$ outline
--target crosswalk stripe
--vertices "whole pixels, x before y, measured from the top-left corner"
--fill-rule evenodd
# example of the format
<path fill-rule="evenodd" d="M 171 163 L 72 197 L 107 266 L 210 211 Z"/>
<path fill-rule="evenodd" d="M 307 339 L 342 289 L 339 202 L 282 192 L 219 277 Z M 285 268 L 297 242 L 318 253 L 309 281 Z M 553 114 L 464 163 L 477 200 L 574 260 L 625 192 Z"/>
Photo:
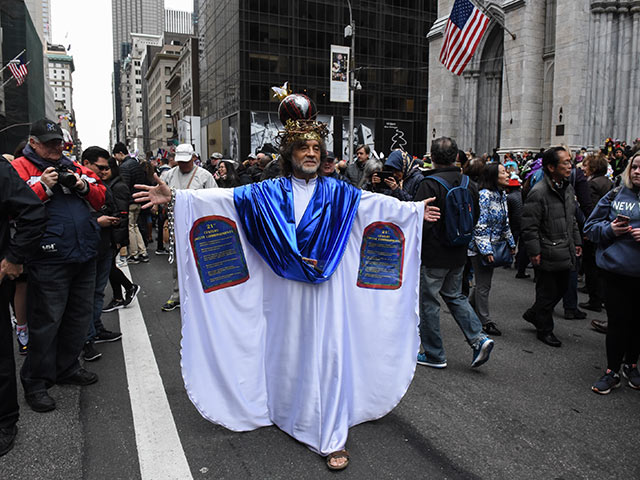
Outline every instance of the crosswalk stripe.
<path fill-rule="evenodd" d="M 151 480 L 172 479 L 187 480 L 193 478 L 181 443 L 152 348 L 145 322 L 137 298 L 127 308 L 119 310 L 120 328 L 123 334 L 122 343 L 134 425 L 136 441 L 142 480 Z M 128 267 L 122 267 L 123 272 L 131 279 Z"/>

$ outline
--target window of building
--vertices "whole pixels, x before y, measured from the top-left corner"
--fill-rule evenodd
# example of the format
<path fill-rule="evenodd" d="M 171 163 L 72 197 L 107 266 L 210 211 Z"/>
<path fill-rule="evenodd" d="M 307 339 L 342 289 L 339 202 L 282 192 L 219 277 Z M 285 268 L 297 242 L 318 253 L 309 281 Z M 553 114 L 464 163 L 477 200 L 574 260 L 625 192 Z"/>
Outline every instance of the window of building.
<path fill-rule="evenodd" d="M 167 116 L 171 116 L 171 109 L 167 109 L 166 108 L 165 113 Z"/>
<path fill-rule="evenodd" d="M 167 124 L 166 127 L 167 134 L 168 133 L 173 133 L 173 129 L 172 125 Z"/>
<path fill-rule="evenodd" d="M 171 104 L 171 96 L 167 95 L 166 97 L 165 95 L 165 103 L 170 104 Z"/>
<path fill-rule="evenodd" d="M 165 75 L 170 75 L 171 71 L 171 67 L 167 66 L 165 66 Z"/>

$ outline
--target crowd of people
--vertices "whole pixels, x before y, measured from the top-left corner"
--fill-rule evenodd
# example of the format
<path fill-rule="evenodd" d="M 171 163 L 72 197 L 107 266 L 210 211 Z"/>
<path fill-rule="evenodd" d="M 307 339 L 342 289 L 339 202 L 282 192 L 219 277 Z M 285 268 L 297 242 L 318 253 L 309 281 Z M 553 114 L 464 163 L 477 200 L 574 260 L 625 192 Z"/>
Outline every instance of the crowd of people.
<path fill-rule="evenodd" d="M 609 138 L 597 152 L 560 146 L 533 152 L 511 152 L 480 156 L 460 150 L 452 138 L 442 137 L 432 142 L 430 155 L 420 160 L 399 149 L 391 152 L 386 159 L 376 159 L 369 145 L 358 145 L 352 162 L 341 161 L 330 151 L 319 155 L 318 175 L 406 202 L 432 200 L 438 216 L 425 221 L 422 240 L 419 300 L 420 365 L 442 369 L 448 365 L 440 330 L 440 298 L 444 301 L 470 347 L 473 369 L 489 361 L 496 337 L 507 333 L 490 311 L 489 300 L 494 268 L 515 268 L 515 278 L 527 279 L 532 265 L 535 277 L 535 303 L 521 316 L 536 328 L 536 339 L 554 348 L 563 344 L 554 334 L 553 309 L 562 300 L 566 319 L 585 319 L 585 310 L 607 312 L 607 321 L 592 321 L 592 328 L 606 334 L 607 371 L 591 386 L 595 393 L 606 394 L 621 384 L 621 374 L 632 388 L 639 389 L 640 324 L 633 313 L 633 291 L 640 281 L 640 138 L 632 146 Z M 120 340 L 123 334 L 105 329 L 100 315 L 129 306 L 141 289 L 120 269 L 125 265 L 148 264 L 155 235 L 155 255 L 173 257 L 172 223 L 166 202 L 155 202 L 153 208 L 143 209 L 137 199 L 152 186 L 165 185 L 174 190 L 233 188 L 289 175 L 275 150 L 262 150 L 237 163 L 216 152 L 203 162 L 191 145 L 180 145 L 172 152 L 142 160 L 131 155 L 123 143 L 116 144 L 111 152 L 96 146 L 85 149 L 77 162 L 63 155 L 62 131 L 56 123 L 46 119 L 33 123 L 29 137 L 14 153 L 0 160 L 0 261 L 0 358 L 0 456 L 11 449 L 17 432 L 18 406 L 12 345 L 16 337 L 20 354 L 26 355 L 20 374 L 27 404 L 36 412 L 52 411 L 57 405 L 47 390 L 54 384 L 90 385 L 98 380 L 97 375 L 85 369 L 79 360 L 94 361 L 102 357 L 95 344 Z M 173 288 L 161 310 L 170 311 L 180 307 L 177 262 L 172 262 Z M 589 301 L 578 303 L 578 278 L 583 277 Z M 112 300 L 104 302 L 107 283 L 111 283 Z M 346 466 L 346 462 L 333 463 L 330 468 Z"/>

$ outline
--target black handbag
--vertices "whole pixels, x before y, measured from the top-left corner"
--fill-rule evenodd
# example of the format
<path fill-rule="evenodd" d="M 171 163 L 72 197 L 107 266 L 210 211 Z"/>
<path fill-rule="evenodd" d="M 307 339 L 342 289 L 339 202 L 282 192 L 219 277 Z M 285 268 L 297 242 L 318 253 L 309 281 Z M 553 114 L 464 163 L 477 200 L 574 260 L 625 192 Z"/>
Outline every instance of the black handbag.
<path fill-rule="evenodd" d="M 486 256 L 482 256 L 481 262 L 483 266 L 488 267 L 497 267 L 511 265 L 513 258 L 511 254 L 511 250 L 506 240 L 501 240 L 503 241 L 492 242 L 493 255 L 494 261 L 489 263 L 486 259 Z"/>

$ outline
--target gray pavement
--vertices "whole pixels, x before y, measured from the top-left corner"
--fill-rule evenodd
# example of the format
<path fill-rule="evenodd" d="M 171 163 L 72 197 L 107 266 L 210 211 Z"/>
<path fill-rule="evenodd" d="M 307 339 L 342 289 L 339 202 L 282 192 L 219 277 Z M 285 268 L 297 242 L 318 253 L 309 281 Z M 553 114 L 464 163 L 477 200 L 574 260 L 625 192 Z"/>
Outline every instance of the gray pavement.
<path fill-rule="evenodd" d="M 605 369 L 604 336 L 589 329 L 589 320 L 568 321 L 556 316 L 556 333 L 564 344 L 557 350 L 537 341 L 532 327 L 521 319 L 521 314 L 533 302 L 533 281 L 515 279 L 513 270 L 497 269 L 491 295 L 491 314 L 505 335 L 498 338 L 490 362 L 475 371 L 469 368 L 472 354 L 450 314 L 442 313 L 442 328 L 449 367 L 441 371 L 418 365 L 413 383 L 404 399 L 393 412 L 380 420 L 353 427 L 347 445 L 352 456 L 348 470 L 338 473 L 342 478 L 541 479 L 640 478 L 637 441 L 640 424 L 640 393 L 625 386 L 604 397 L 591 393 L 590 386 Z M 0 479 L 141 479 L 121 344 L 116 343 L 97 346 L 104 353 L 103 358 L 86 366 L 100 375 L 100 382 L 88 387 L 55 387 L 50 391 L 59 403 L 56 411 L 44 414 L 32 413 L 21 399 L 20 431 L 14 451 L 0 459 Z M 322 459 L 273 426 L 239 434 L 205 421 L 197 412 L 184 392 L 180 370 L 180 311 L 166 313 L 159 310 L 171 290 L 171 273 L 165 257 L 152 256 L 151 263 L 131 266 L 134 280 L 144 286 L 139 299 L 164 387 L 193 478 L 329 478 L 335 474 L 327 470 Z M 108 328 L 117 329 L 119 320 L 116 312 L 103 315 Z M 589 318 L 604 318 L 604 314 L 589 314 Z"/>

